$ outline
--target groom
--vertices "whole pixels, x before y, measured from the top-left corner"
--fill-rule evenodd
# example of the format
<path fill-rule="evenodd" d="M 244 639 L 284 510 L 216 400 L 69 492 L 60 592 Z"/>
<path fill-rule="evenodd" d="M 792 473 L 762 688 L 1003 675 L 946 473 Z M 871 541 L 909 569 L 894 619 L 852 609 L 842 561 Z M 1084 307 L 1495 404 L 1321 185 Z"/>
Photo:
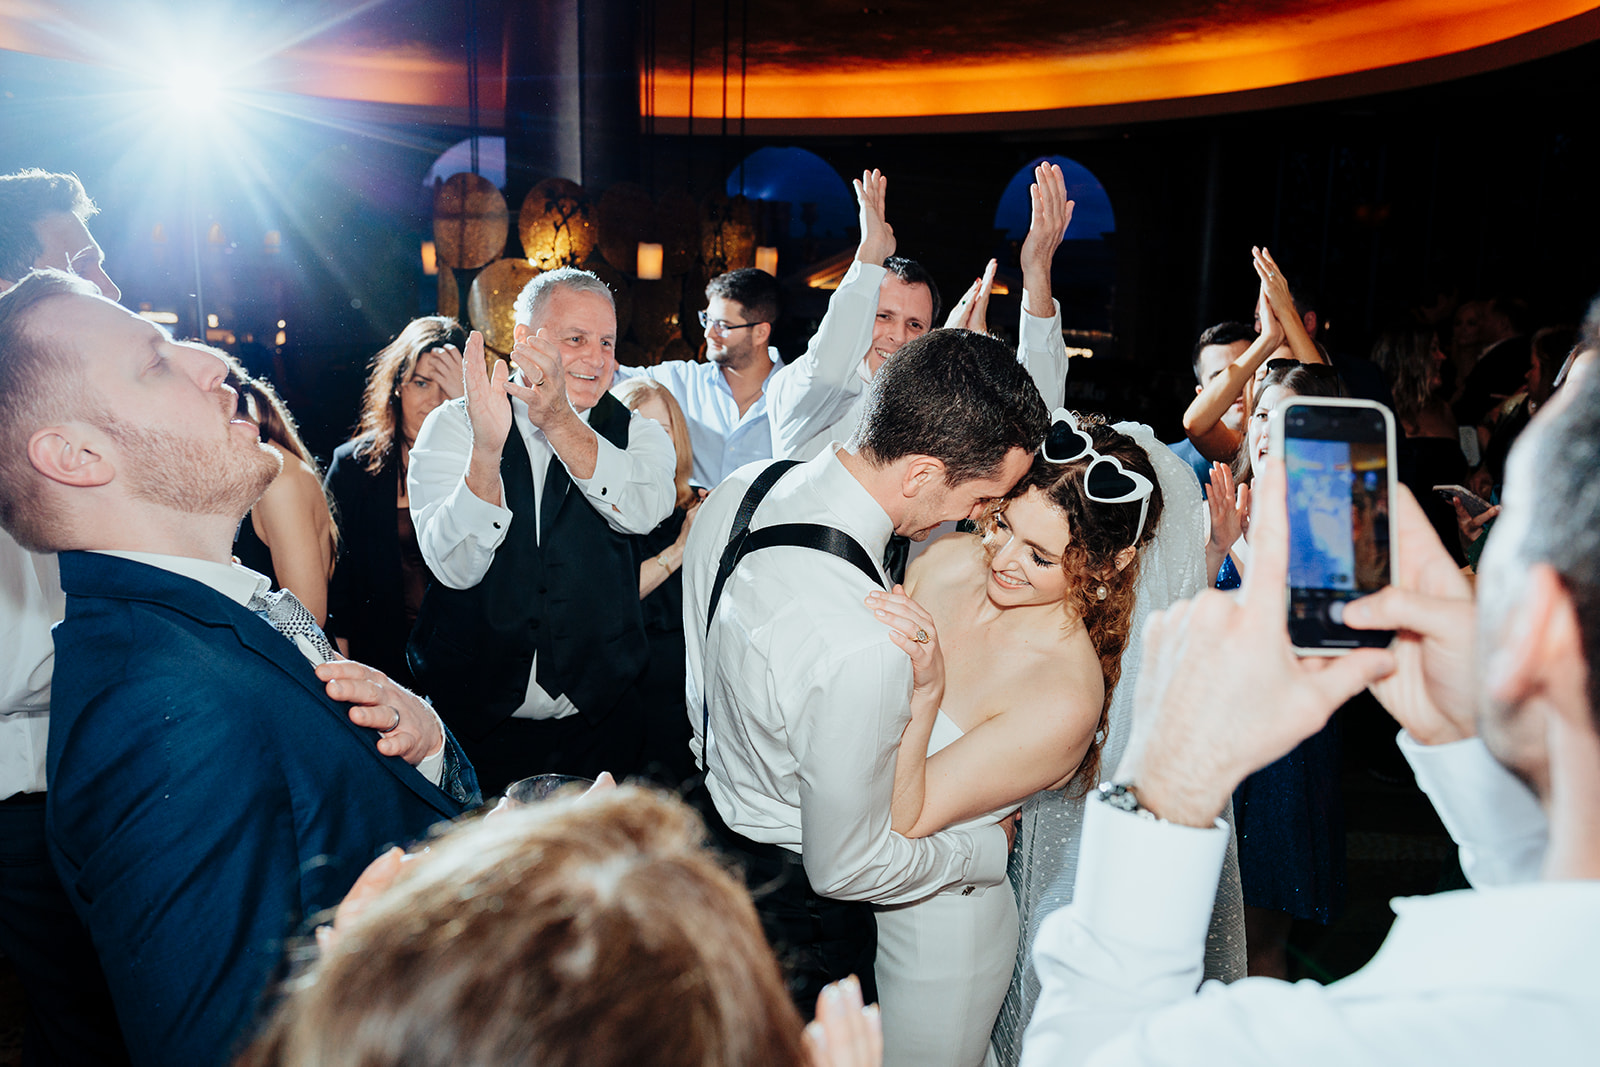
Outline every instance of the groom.
<path fill-rule="evenodd" d="M 706 816 L 717 842 L 744 865 L 770 940 L 791 968 L 790 992 L 808 1014 L 825 983 L 855 973 L 872 1001 L 876 927 L 871 905 L 911 902 L 952 886 L 987 887 L 1004 881 L 1011 830 L 947 831 L 913 841 L 890 831 L 890 810 L 895 754 L 910 712 L 911 664 L 863 602 L 868 591 L 888 585 L 878 562 L 892 532 L 920 541 L 941 522 L 976 516 L 988 502 L 1005 494 L 1027 470 L 1048 423 L 1044 404 L 1016 354 L 988 336 L 940 329 L 909 343 L 886 362 L 874 380 L 862 424 L 848 446 L 835 442 L 814 459 L 799 465 L 749 465 L 733 475 L 705 500 L 685 552 L 685 620 L 693 746 L 706 773 Z"/>

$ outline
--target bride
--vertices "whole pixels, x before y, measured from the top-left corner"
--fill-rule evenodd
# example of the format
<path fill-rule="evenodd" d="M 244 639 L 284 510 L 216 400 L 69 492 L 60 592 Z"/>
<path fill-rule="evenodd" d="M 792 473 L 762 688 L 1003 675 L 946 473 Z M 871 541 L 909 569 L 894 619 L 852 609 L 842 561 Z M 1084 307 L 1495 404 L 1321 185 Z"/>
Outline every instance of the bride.
<path fill-rule="evenodd" d="M 1057 409 L 1049 436 L 1029 472 L 985 522 L 981 535 L 955 534 L 941 539 L 913 563 L 905 587 L 867 600 L 914 663 L 912 714 L 897 757 L 892 828 L 911 838 L 950 827 L 1002 821 L 1039 790 L 1056 789 L 1080 797 L 1097 784 L 1108 715 L 1132 621 L 1141 550 L 1162 518 L 1162 494 L 1150 456 L 1134 439 L 1104 424 L 1082 425 L 1071 413 Z M 879 909 L 877 971 L 886 1064 L 973 1066 L 984 1063 L 992 1027 L 1011 980 L 1018 940 L 1017 904 L 1008 884 L 983 890 L 964 886 L 906 905 Z"/>

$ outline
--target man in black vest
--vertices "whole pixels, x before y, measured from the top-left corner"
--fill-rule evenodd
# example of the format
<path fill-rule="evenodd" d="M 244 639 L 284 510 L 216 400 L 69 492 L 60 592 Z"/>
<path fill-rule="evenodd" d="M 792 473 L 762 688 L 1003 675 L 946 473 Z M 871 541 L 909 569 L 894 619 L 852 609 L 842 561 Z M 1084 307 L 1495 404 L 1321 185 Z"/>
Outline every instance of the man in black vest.
<path fill-rule="evenodd" d="M 524 776 L 547 772 L 594 776 L 607 769 L 620 778 L 643 767 L 643 707 L 636 687 L 650 656 L 639 604 L 640 536 L 652 530 L 673 508 L 675 456 L 669 436 L 657 423 L 631 413 L 608 393 L 615 369 L 616 317 L 611 292 L 594 274 L 566 267 L 540 275 L 525 288 L 515 304 L 514 375 L 503 361 L 486 371 L 481 334 L 472 333 L 464 357 L 466 395 L 433 411 L 409 454 L 410 510 L 422 554 L 433 576 L 407 651 L 411 666 L 475 764 L 486 794 Z"/>

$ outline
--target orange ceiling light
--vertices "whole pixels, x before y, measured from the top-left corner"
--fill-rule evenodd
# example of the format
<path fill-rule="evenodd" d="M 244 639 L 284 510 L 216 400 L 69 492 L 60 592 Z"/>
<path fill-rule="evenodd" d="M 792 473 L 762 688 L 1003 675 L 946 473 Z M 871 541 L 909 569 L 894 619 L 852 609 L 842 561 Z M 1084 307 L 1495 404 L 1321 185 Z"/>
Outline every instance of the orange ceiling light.
<path fill-rule="evenodd" d="M 1216 95 L 1270 88 L 1402 65 L 1471 50 L 1537 31 L 1595 10 L 1590 0 L 1355 0 L 1308 15 L 1261 20 L 1084 53 L 986 59 L 980 56 L 945 63 L 907 62 L 787 69 L 751 60 L 744 89 L 745 117 L 750 120 L 847 119 L 1050 111 Z M 690 114 L 688 70 L 661 66 L 654 73 L 655 118 L 685 118 Z M 694 117 L 720 116 L 725 93 L 719 79 L 702 71 L 694 84 Z M 641 87 L 641 107 L 650 104 Z"/>

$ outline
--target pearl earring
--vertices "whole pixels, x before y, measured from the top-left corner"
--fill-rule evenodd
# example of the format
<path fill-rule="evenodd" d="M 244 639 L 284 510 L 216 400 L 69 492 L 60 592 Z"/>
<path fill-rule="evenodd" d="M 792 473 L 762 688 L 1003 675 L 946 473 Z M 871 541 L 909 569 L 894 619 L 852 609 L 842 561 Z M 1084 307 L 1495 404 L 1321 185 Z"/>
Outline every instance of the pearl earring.
<path fill-rule="evenodd" d="M 1101 584 L 1096 591 L 1096 596 L 1098 600 L 1104 601 L 1108 596 L 1108 588 L 1105 584 Z"/>

